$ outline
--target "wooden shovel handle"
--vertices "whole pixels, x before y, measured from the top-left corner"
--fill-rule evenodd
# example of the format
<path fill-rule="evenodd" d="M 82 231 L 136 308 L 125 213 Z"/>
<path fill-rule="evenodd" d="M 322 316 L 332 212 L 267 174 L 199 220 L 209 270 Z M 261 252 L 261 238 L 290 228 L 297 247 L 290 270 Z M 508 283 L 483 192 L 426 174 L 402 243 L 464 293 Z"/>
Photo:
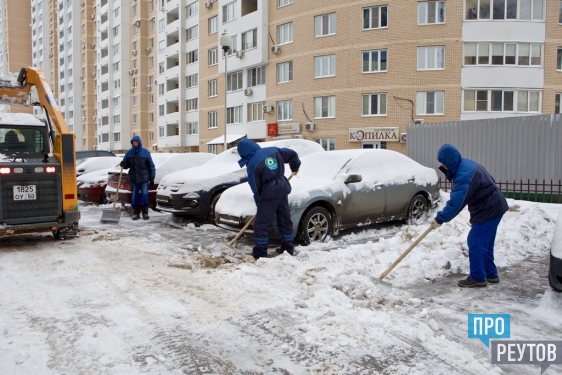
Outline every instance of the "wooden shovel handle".
<path fill-rule="evenodd" d="M 245 225 L 239 232 L 235 237 L 234 239 L 230 241 L 229 246 L 232 246 L 242 235 L 252 223 L 253 223 L 255 219 L 255 214 Z M 296 175 L 296 172 L 293 172 L 288 179 L 289 180 L 291 180 L 292 177 Z"/>
<path fill-rule="evenodd" d="M 119 175 L 118 184 L 116 191 L 116 193 L 113 205 L 112 210 L 115 210 L 115 206 L 117 202 L 118 198 L 118 196 L 120 185 L 123 169 L 123 167 L 121 167 L 121 170 Z"/>
<path fill-rule="evenodd" d="M 379 278 L 379 280 L 381 280 L 387 276 L 397 264 L 401 262 L 406 255 L 421 241 L 427 234 L 433 230 L 433 225 L 431 225 L 423 234 L 419 236 L 419 237 L 407 250 L 403 252 L 400 256 L 387 270 L 383 272 Z"/>

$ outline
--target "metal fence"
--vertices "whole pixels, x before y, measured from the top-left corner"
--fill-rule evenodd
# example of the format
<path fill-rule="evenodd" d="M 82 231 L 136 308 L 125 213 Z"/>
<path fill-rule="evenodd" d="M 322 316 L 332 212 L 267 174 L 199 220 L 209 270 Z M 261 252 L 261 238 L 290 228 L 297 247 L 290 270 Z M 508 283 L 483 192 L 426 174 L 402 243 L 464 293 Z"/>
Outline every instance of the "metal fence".
<path fill-rule="evenodd" d="M 536 180 L 533 181 L 529 180 L 523 181 L 523 180 L 507 182 L 496 182 L 497 185 L 507 198 L 537 202 L 548 203 L 562 203 L 562 180 L 544 180 L 540 181 Z M 445 179 L 439 178 L 439 187 L 446 192 L 452 189 L 452 183 Z"/>
<path fill-rule="evenodd" d="M 462 121 L 415 125 L 408 125 L 407 130 L 407 155 L 421 164 L 437 170 L 439 164 L 437 160 L 438 149 L 446 142 L 455 145 L 463 156 L 473 160 L 485 167 L 496 180 L 504 182 L 519 181 L 555 181 L 562 179 L 562 118 L 559 114 Z M 438 175 L 442 176 L 441 172 L 437 171 Z"/>

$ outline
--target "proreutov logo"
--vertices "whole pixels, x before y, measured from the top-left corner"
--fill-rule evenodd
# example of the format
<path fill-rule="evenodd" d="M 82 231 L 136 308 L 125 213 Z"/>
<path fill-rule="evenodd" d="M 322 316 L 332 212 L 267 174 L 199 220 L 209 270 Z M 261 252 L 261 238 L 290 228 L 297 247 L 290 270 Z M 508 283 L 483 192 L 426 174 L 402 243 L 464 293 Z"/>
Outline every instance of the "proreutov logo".
<path fill-rule="evenodd" d="M 491 364 L 541 364 L 541 375 L 551 364 L 562 364 L 562 355 L 558 355 L 562 350 L 562 341 L 530 340 L 493 340 L 491 351 Z M 478 338 L 489 348 L 491 338 L 500 338 L 498 339 L 510 338 L 510 314 L 468 314 L 468 338 Z"/>

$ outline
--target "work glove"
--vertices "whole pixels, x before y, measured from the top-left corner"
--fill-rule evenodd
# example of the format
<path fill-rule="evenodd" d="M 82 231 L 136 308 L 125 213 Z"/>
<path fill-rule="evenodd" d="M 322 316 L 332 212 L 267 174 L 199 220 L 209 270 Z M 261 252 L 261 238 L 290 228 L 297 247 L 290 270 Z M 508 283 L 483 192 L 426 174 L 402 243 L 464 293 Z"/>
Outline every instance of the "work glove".
<path fill-rule="evenodd" d="M 296 171 L 292 171 L 292 175 L 295 176 L 297 176 L 298 172 L 298 170 Z"/>
<path fill-rule="evenodd" d="M 439 223 L 434 219 L 432 223 L 431 224 L 432 228 L 435 229 L 436 229 L 442 225 L 442 224 Z"/>
<path fill-rule="evenodd" d="M 149 181 L 149 185 L 153 185 L 154 183 L 154 178 L 151 178 Z"/>
<path fill-rule="evenodd" d="M 125 161 L 121 161 L 120 164 L 121 167 L 124 168 L 125 168 L 126 164 Z"/>

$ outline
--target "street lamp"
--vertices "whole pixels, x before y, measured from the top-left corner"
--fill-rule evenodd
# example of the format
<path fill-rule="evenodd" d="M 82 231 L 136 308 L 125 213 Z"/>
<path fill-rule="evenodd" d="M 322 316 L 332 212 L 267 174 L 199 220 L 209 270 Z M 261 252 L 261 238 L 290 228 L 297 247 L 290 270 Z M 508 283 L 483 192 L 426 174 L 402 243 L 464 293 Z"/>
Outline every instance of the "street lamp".
<path fill-rule="evenodd" d="M 225 77 L 225 117 L 224 138 L 224 151 L 228 150 L 227 149 L 227 86 L 228 82 L 227 69 L 227 53 L 230 49 L 232 44 L 232 38 L 225 30 L 220 37 L 219 43 L 223 50 L 224 61 L 225 65 L 225 69 L 224 73 Z"/>

